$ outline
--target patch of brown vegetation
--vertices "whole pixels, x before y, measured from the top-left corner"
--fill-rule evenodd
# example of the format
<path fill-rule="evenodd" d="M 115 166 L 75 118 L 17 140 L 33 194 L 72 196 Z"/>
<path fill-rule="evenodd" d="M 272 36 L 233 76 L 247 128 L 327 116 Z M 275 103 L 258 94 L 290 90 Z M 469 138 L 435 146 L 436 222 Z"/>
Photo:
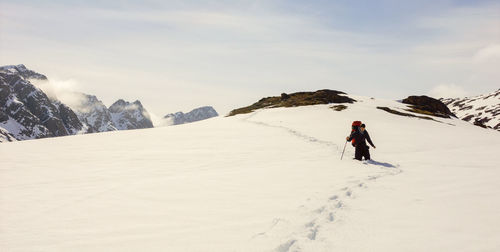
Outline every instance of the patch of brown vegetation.
<path fill-rule="evenodd" d="M 340 104 L 342 105 L 336 105 L 329 107 L 332 109 L 336 111 L 341 111 L 347 109 L 347 106 Z"/>
<path fill-rule="evenodd" d="M 319 90 L 315 92 L 300 92 L 289 94 L 282 93 L 281 96 L 270 97 L 264 98 L 253 104 L 249 106 L 236 109 L 231 111 L 228 116 L 233 116 L 239 114 L 243 114 L 252 112 L 258 109 L 266 108 L 287 107 L 293 107 L 302 106 L 323 104 L 338 103 L 351 103 L 355 102 L 355 100 L 345 95 L 345 93 L 340 91 L 330 90 Z"/>
<path fill-rule="evenodd" d="M 406 113 L 391 109 L 392 108 L 384 107 L 377 107 L 377 109 L 383 110 L 389 113 L 397 115 L 411 117 L 423 119 L 428 120 L 432 120 L 437 121 L 430 117 L 421 116 L 417 116 L 412 114 Z"/>
<path fill-rule="evenodd" d="M 451 116 L 455 116 L 444 103 L 436 99 L 426 96 L 410 96 L 405 99 L 403 99 L 403 103 L 412 105 L 408 111 L 421 114 L 435 116 L 445 118 L 450 118 Z"/>

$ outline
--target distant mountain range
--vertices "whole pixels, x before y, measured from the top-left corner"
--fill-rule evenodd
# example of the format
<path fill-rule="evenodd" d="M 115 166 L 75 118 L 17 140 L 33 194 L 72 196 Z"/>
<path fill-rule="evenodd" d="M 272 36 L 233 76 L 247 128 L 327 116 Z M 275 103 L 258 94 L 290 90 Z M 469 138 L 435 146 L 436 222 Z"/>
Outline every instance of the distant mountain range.
<path fill-rule="evenodd" d="M 491 128 L 500 131 L 500 89 L 489 94 L 474 96 L 475 97 L 455 98 L 441 98 L 440 100 L 449 107 L 450 110 L 459 118 L 485 128 Z"/>
<path fill-rule="evenodd" d="M 108 108 L 94 95 L 75 92 L 70 92 L 71 96 L 78 98 L 70 104 L 65 104 L 56 97 L 50 96 L 30 81 L 49 81 L 46 76 L 29 69 L 22 65 L 0 66 L 0 142 L 25 140 L 70 135 L 122 130 L 153 128 L 151 117 L 139 100 L 132 102 L 119 99 Z M 179 112 L 165 116 L 162 125 L 175 125 L 193 122 L 210 118 L 218 115 L 214 108 L 208 106 L 195 109 L 186 114 Z"/>
<path fill-rule="evenodd" d="M 90 133 L 107 131 L 152 128 L 153 124 L 148 113 L 139 100 L 132 103 L 119 99 L 108 109 L 96 96 L 79 93 L 82 98 L 80 103 L 70 107 L 53 97 L 47 96 L 42 90 L 31 83 L 32 79 L 44 81 L 48 80 L 46 76 L 28 69 L 23 65 L 0 66 L 0 142 L 32 139 Z"/>
<path fill-rule="evenodd" d="M 176 125 L 194 122 L 203 120 L 218 116 L 218 114 L 214 108 L 210 106 L 205 106 L 203 107 L 197 108 L 187 113 L 179 112 L 168 114 L 164 116 L 162 124 L 165 125 Z"/>

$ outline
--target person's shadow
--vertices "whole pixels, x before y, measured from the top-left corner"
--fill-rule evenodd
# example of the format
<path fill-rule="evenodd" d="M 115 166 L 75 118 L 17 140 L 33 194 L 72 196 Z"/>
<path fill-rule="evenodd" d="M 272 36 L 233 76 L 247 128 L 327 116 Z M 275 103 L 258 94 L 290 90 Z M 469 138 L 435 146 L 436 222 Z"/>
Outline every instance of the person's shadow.
<path fill-rule="evenodd" d="M 389 163 L 379 162 L 372 159 L 368 160 L 365 161 L 369 164 L 377 165 L 389 168 L 396 168 L 398 167 L 394 165 Z"/>

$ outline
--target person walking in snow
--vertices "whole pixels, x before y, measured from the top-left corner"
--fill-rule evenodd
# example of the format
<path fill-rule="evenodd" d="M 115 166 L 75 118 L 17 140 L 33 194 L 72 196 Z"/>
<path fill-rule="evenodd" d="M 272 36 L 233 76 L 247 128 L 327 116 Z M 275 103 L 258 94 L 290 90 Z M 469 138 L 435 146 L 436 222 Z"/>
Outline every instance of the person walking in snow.
<path fill-rule="evenodd" d="M 351 135 L 346 138 L 347 141 L 351 141 L 355 138 L 355 159 L 360 160 L 360 162 L 364 156 L 365 160 L 370 160 L 369 146 L 366 143 L 366 139 L 370 145 L 374 148 L 376 148 L 371 139 L 369 135 L 368 131 L 366 131 L 366 126 L 365 124 L 361 124 L 358 129 L 358 127 L 357 126 L 351 134 Z"/>

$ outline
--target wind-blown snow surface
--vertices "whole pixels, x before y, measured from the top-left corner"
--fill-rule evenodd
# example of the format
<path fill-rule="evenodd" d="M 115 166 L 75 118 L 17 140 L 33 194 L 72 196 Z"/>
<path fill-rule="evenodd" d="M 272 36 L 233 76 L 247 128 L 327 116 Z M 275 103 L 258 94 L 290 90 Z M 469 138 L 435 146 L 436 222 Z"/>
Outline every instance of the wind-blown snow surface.
<path fill-rule="evenodd" d="M 0 248 L 4 251 L 500 251 L 500 159 L 498 155 L 500 136 L 497 132 L 480 128 L 458 119 L 435 118 L 443 123 L 393 115 L 374 107 L 378 106 L 406 107 L 400 103 L 355 97 L 359 102 L 348 105 L 348 109 L 338 112 L 325 105 L 261 110 L 251 114 L 211 119 L 198 123 L 179 126 L 54 138 L 0 144 Z M 343 161 L 340 156 L 352 120 L 364 120 L 377 149 L 371 149 L 375 163 L 352 161 L 353 147 L 347 146 Z"/>

